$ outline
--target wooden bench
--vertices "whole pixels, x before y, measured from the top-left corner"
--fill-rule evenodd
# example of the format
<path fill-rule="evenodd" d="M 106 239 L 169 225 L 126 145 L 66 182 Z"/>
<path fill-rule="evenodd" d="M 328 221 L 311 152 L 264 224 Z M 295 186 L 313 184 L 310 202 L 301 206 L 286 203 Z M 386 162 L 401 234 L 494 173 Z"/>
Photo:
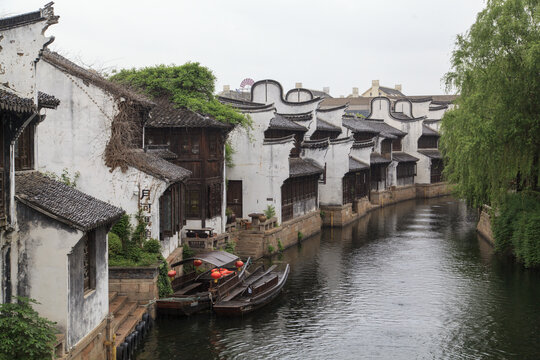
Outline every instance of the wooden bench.
<path fill-rule="evenodd" d="M 200 282 L 195 282 L 175 292 L 174 295 L 184 295 L 194 289 L 195 289 L 201 285 L 203 284 Z"/>

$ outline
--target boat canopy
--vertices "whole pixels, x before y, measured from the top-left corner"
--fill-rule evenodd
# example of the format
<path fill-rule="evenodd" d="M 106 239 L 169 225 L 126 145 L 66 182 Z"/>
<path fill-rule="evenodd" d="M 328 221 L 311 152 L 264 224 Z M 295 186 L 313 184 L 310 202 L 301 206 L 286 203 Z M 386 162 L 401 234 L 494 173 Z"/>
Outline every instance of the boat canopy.
<path fill-rule="evenodd" d="M 223 251 L 210 251 L 212 252 L 201 253 L 194 257 L 182 260 L 170 265 L 173 267 L 181 265 L 187 263 L 192 262 L 197 259 L 202 260 L 202 261 L 213 265 L 217 267 L 221 267 L 234 261 L 240 259 L 236 255 Z"/>

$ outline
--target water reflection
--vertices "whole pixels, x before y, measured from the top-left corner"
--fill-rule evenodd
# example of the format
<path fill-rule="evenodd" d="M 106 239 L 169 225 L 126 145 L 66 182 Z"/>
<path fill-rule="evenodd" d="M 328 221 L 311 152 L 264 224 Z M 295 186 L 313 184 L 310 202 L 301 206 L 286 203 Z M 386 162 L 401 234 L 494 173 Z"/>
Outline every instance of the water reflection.
<path fill-rule="evenodd" d="M 137 359 L 318 359 L 337 357 L 344 359 L 375 358 L 385 359 L 438 358 L 459 359 L 476 358 L 506 358 L 535 359 L 540 353 L 540 277 L 538 272 L 527 271 L 494 255 L 492 248 L 475 233 L 476 213 L 460 202 L 447 198 L 406 202 L 374 211 L 356 222 L 340 229 L 323 229 L 322 233 L 291 248 L 271 261 L 291 263 L 291 274 L 283 294 L 271 305 L 245 318 L 223 319 L 206 313 L 182 319 L 159 321 Z"/>

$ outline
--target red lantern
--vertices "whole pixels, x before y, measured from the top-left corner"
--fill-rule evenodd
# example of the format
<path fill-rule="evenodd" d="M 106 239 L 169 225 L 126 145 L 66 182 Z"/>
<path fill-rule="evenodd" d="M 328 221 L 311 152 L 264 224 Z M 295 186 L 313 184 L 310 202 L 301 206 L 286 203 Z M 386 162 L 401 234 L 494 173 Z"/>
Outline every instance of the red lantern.
<path fill-rule="evenodd" d="M 235 262 L 235 267 L 239 268 L 238 269 L 239 272 L 241 268 L 244 264 L 241 260 L 239 260 Z"/>
<path fill-rule="evenodd" d="M 212 274 L 214 272 L 219 272 L 219 269 L 215 268 L 211 270 Z"/>
<path fill-rule="evenodd" d="M 211 276 L 214 280 L 215 283 L 217 283 L 218 279 L 222 277 L 221 273 L 218 271 L 214 271 L 216 272 L 212 272 Z"/>
<path fill-rule="evenodd" d="M 167 275 L 172 279 L 173 278 L 176 276 L 176 271 L 174 270 L 170 270 Z"/>
<path fill-rule="evenodd" d="M 201 265 L 202 265 L 202 260 L 198 259 L 195 259 L 193 262 L 194 266 L 197 267 Z"/>

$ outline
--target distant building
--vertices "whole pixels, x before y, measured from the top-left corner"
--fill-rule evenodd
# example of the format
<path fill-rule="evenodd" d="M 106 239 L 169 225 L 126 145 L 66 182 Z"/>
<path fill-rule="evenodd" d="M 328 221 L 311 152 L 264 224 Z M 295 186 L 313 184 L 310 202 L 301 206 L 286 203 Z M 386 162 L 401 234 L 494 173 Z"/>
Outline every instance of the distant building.
<path fill-rule="evenodd" d="M 394 88 L 387 87 L 379 85 L 379 80 L 373 80 L 371 88 L 362 93 L 361 97 L 375 97 L 379 96 L 394 97 L 403 97 L 406 95 L 402 93 L 402 84 L 396 84 Z M 358 93 L 357 88 L 353 88 L 353 93 L 352 97 L 353 97 L 357 97 Z M 355 95 L 354 89 L 356 89 L 356 96 Z"/>

